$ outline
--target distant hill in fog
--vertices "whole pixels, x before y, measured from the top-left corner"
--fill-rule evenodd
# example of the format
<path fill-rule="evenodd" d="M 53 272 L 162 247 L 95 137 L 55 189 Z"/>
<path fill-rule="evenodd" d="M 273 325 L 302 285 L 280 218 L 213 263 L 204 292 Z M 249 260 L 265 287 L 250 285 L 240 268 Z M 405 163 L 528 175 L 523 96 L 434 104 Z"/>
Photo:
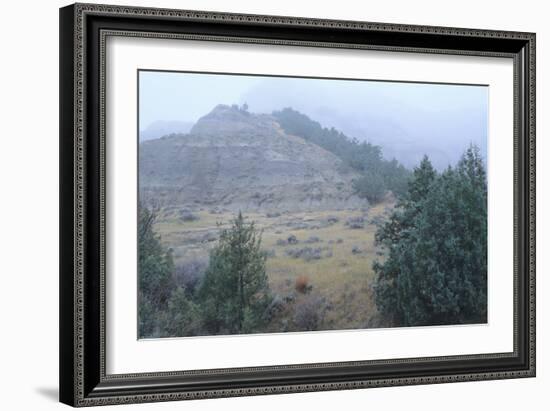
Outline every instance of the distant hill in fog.
<path fill-rule="evenodd" d="M 349 136 L 381 146 L 385 158 L 390 159 L 394 157 L 401 163 L 408 167 L 416 166 L 424 154 L 428 155 L 436 168 L 440 170 L 455 164 L 470 143 L 476 143 L 485 159 L 487 155 L 487 88 L 483 87 L 377 82 L 369 82 L 359 93 L 357 89 L 358 83 L 337 81 L 309 82 L 302 79 L 285 79 L 287 87 L 281 87 L 281 79 L 267 79 L 248 90 L 242 97 L 242 102 L 246 102 L 252 112 L 269 112 L 286 107 L 291 107 L 317 120 L 325 127 L 334 127 Z"/>
<path fill-rule="evenodd" d="M 182 133 L 184 134 L 189 132 L 193 125 L 193 122 L 175 121 L 168 121 L 160 120 L 152 123 L 140 132 L 140 141 L 145 141 L 155 139 L 171 134 L 178 134 Z"/>

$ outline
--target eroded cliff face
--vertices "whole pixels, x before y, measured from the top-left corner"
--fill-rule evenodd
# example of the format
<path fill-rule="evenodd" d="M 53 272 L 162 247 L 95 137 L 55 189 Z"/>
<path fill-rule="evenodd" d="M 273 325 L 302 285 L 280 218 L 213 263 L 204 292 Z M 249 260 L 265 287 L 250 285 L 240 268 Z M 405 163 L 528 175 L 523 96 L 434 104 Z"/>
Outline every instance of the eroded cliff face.
<path fill-rule="evenodd" d="M 354 208 L 366 206 L 366 201 L 353 194 L 351 181 L 358 176 L 345 166 L 339 158 L 327 151 L 298 137 L 286 134 L 272 116 L 261 114 L 253 114 L 233 106 L 220 105 L 199 120 L 188 134 L 169 135 L 157 140 L 141 142 L 139 160 L 140 198 L 146 203 L 155 202 L 163 206 L 194 208 L 222 208 L 230 210 L 255 211 L 297 211 Z"/>

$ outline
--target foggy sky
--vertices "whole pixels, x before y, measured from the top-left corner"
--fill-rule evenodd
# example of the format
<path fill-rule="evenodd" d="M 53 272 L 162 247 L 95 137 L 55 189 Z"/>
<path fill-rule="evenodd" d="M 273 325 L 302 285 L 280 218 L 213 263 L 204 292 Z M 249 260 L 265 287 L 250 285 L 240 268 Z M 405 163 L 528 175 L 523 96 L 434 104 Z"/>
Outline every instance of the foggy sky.
<path fill-rule="evenodd" d="M 335 127 L 350 137 L 380 145 L 386 158 L 396 158 L 408 167 L 415 166 L 424 154 L 428 154 L 438 169 L 453 165 L 471 142 L 477 144 L 486 158 L 487 150 L 488 87 L 483 86 L 344 80 L 313 79 L 161 72 L 141 72 L 140 73 L 140 103 L 139 122 L 141 131 L 154 122 L 161 121 L 195 122 L 218 104 L 248 103 L 251 112 L 268 113 L 288 106 L 306 114 L 326 127 Z"/>

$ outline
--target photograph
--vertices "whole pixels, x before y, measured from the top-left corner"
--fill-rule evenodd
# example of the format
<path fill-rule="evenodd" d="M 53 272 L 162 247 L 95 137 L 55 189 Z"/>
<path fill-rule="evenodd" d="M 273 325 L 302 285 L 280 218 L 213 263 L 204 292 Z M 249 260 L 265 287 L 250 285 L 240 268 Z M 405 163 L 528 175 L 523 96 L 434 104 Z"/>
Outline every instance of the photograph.
<path fill-rule="evenodd" d="M 485 84 L 459 84 L 370 79 L 299 77 L 258 74 L 192 72 L 139 69 L 137 77 L 138 105 L 138 212 L 137 225 L 138 339 L 349 330 L 403 327 L 451 326 L 488 323 L 487 250 L 487 188 L 489 87 Z"/>

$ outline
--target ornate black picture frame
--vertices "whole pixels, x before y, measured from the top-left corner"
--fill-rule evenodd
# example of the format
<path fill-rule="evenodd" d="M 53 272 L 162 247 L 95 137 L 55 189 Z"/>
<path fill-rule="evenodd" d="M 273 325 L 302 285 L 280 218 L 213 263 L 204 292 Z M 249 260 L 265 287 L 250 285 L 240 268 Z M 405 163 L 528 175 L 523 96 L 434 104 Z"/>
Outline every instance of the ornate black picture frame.
<path fill-rule="evenodd" d="M 297 18 L 83 4 L 74 4 L 60 10 L 60 300 L 60 401 L 75 406 L 84 406 L 360 388 L 528 377 L 535 377 L 535 34 L 531 33 Z M 105 257 L 105 155 L 105 48 L 105 39 L 109 36 L 128 36 L 214 40 L 227 42 L 374 50 L 512 58 L 514 63 L 514 176 L 514 241 L 514 352 L 389 360 L 383 359 L 348 362 L 200 370 L 175 370 L 168 372 L 110 375 L 105 372 Z"/>

